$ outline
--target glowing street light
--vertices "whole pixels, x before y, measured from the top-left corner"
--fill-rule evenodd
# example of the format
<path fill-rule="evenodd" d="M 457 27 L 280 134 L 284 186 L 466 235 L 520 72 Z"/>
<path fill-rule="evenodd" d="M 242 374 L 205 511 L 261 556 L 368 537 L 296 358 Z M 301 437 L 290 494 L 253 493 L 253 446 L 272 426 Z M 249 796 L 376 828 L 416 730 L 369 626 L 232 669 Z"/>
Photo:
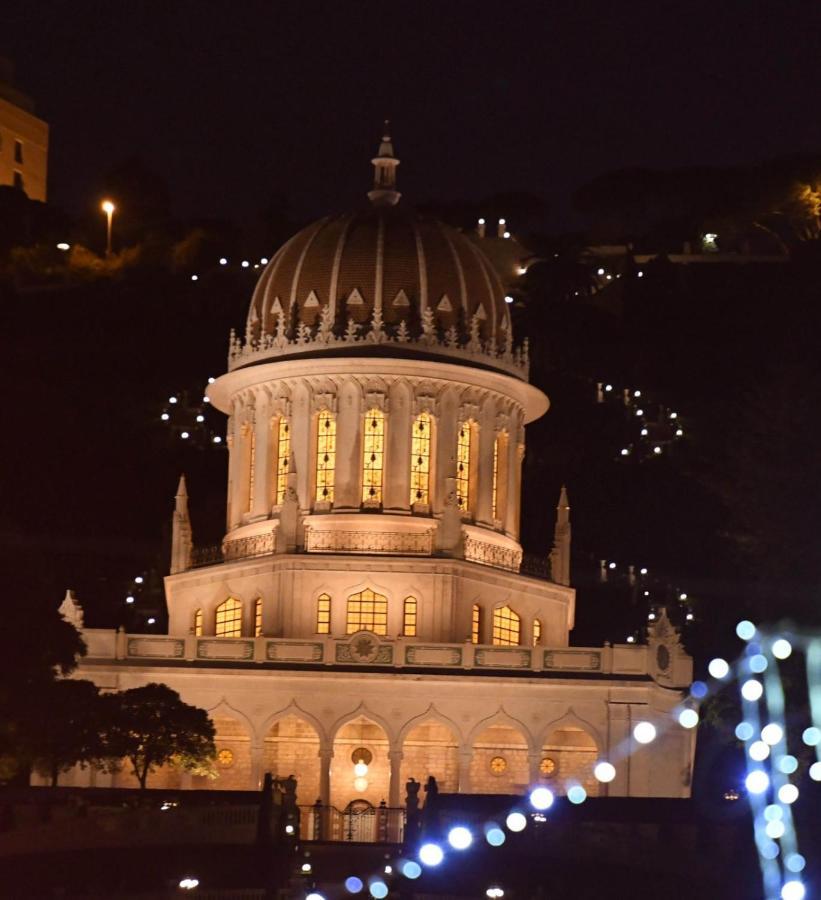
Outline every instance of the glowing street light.
<path fill-rule="evenodd" d="M 106 256 L 110 256 L 112 252 L 112 222 L 113 214 L 116 208 L 114 203 L 110 200 L 107 199 L 102 202 L 101 207 L 102 211 L 107 215 L 107 231 L 106 252 Z"/>

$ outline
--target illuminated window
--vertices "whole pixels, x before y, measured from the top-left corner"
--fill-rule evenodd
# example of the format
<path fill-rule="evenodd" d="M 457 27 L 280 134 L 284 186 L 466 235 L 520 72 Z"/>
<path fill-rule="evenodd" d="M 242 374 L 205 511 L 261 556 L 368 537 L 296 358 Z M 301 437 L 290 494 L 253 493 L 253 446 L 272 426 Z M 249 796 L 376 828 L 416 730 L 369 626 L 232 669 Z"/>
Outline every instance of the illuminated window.
<path fill-rule="evenodd" d="M 197 636 L 202 636 L 203 632 L 203 613 L 202 609 L 197 609 L 194 614 L 194 634 Z"/>
<path fill-rule="evenodd" d="M 520 618 L 508 605 L 493 610 L 492 644 L 499 646 L 515 646 L 519 644 L 520 632 Z"/>
<path fill-rule="evenodd" d="M 242 610 L 240 602 L 236 598 L 230 597 L 216 608 L 215 627 L 215 635 L 225 637 L 240 637 L 242 632 Z"/>
<path fill-rule="evenodd" d="M 417 632 L 417 600 L 413 597 L 407 597 L 404 602 L 403 615 L 403 634 L 406 636 L 416 636 Z"/>
<path fill-rule="evenodd" d="M 385 635 L 387 631 L 387 598 L 374 592 L 370 589 L 366 589 L 349 597 L 347 605 L 347 614 L 346 633 L 351 634 L 361 630 L 368 630 L 380 635 Z"/>
<path fill-rule="evenodd" d="M 493 457 L 492 488 L 492 517 L 494 521 L 502 520 L 506 508 L 508 468 L 508 435 L 506 431 L 502 431 L 497 436 L 494 442 Z"/>
<path fill-rule="evenodd" d="M 254 636 L 257 637 L 262 636 L 262 598 L 257 598 L 255 602 L 254 613 Z"/>
<path fill-rule="evenodd" d="M 255 469 L 255 433 L 252 426 L 246 425 L 243 429 L 243 435 L 244 439 L 247 443 L 247 480 L 248 488 L 247 511 L 252 512 L 254 503 Z"/>
<path fill-rule="evenodd" d="M 471 419 L 460 425 L 457 443 L 457 465 L 456 480 L 457 502 L 458 508 L 464 512 L 468 512 L 472 505 L 471 486 L 473 441 L 475 424 Z"/>
<path fill-rule="evenodd" d="M 481 610 L 479 604 L 474 604 L 472 608 L 471 629 L 471 642 L 474 644 L 479 644 L 481 637 Z"/>
<path fill-rule="evenodd" d="M 319 634 L 330 634 L 330 628 L 331 598 L 327 593 L 323 593 L 317 598 L 316 632 Z"/>
<path fill-rule="evenodd" d="M 334 415 L 327 410 L 323 410 L 317 416 L 317 452 L 316 475 L 316 502 L 333 502 L 334 490 L 336 424 Z"/>
<path fill-rule="evenodd" d="M 363 476 L 362 499 L 363 503 L 382 503 L 385 424 L 384 412 L 375 408 L 367 412 L 364 421 L 363 461 Z"/>
<path fill-rule="evenodd" d="M 539 643 L 541 638 L 542 628 L 541 622 L 538 618 L 533 620 L 532 640 L 533 646 L 537 646 Z"/>
<path fill-rule="evenodd" d="M 432 422 L 430 414 L 423 411 L 415 420 L 412 427 L 411 466 L 410 499 L 411 505 L 415 503 L 426 505 L 430 503 L 431 434 Z"/>
<path fill-rule="evenodd" d="M 287 481 L 290 458 L 290 427 L 287 419 L 281 416 L 278 421 L 277 432 L 276 477 L 274 504 L 279 505 L 284 501 L 287 486 Z"/>

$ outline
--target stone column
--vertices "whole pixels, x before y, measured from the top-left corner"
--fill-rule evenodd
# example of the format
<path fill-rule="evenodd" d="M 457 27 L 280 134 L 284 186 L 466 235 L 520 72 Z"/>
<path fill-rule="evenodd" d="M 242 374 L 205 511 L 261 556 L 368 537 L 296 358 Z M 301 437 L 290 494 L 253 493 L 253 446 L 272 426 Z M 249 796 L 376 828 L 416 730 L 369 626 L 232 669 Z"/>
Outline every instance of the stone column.
<path fill-rule="evenodd" d="M 271 422 L 269 404 L 262 395 L 257 397 L 254 428 L 255 432 L 255 462 L 254 493 L 251 511 L 253 518 L 264 518 L 269 515 L 271 508 L 272 487 L 271 456 L 272 447 Z"/>
<path fill-rule="evenodd" d="M 447 494 L 447 479 L 455 476 L 458 424 L 458 400 L 451 391 L 447 391 L 441 399 L 435 425 L 435 464 L 434 468 L 435 482 L 432 486 L 432 511 L 439 514 L 443 511 Z"/>
<path fill-rule="evenodd" d="M 264 760 L 264 746 L 261 744 L 252 744 L 250 753 L 251 757 L 250 768 L 250 790 L 259 790 L 262 784 Z"/>
<path fill-rule="evenodd" d="M 330 839 L 331 820 L 329 809 L 331 802 L 331 777 L 330 768 L 334 753 L 333 748 L 320 748 L 319 755 L 319 762 L 320 770 L 319 774 L 320 794 L 319 798 L 322 809 L 322 821 L 319 834 L 325 839 Z"/>
<path fill-rule="evenodd" d="M 508 461 L 507 468 L 508 478 L 504 526 L 505 533 L 510 537 L 518 540 L 521 484 L 521 468 L 524 455 L 524 438 L 523 427 L 512 421 L 508 441 Z"/>
<path fill-rule="evenodd" d="M 347 382 L 340 388 L 336 421 L 336 457 L 334 479 L 334 509 L 355 511 L 360 509 L 362 503 L 361 490 L 363 412 L 360 387 L 355 383 Z"/>
<path fill-rule="evenodd" d="M 383 508 L 387 511 L 407 512 L 410 507 L 410 472 L 411 432 L 413 419 L 412 398 L 406 385 L 399 383 L 392 387 L 389 397 L 389 406 L 386 418 L 386 442 L 385 469 L 383 475 Z"/>
<path fill-rule="evenodd" d="M 238 508 L 238 500 L 237 495 L 241 450 L 239 437 L 240 433 L 240 403 L 235 401 L 233 405 L 232 412 L 228 422 L 226 439 L 229 451 L 228 468 L 228 485 L 226 515 L 226 527 L 229 532 L 238 525 L 241 519 L 241 512 Z"/>
<path fill-rule="evenodd" d="M 613 748 L 623 747 L 629 747 L 632 740 L 631 729 L 631 713 L 629 704 L 622 702 L 609 702 L 608 707 L 608 741 L 607 758 Z M 613 781 L 603 787 L 603 795 L 608 796 L 631 796 L 631 758 L 629 752 L 617 760 L 610 760 L 616 768 L 616 775 Z"/>
<path fill-rule="evenodd" d="M 539 781 L 541 773 L 539 768 L 541 760 L 541 751 L 528 750 L 529 784 L 532 786 L 536 785 Z"/>
<path fill-rule="evenodd" d="M 312 413 L 309 386 L 303 382 L 295 387 L 292 395 L 291 446 L 297 478 L 297 490 L 300 510 L 309 511 L 313 506 L 313 498 L 311 490 L 315 465 L 312 450 L 315 445 L 315 438 L 311 430 L 315 428 L 315 417 Z"/>
<path fill-rule="evenodd" d="M 398 808 L 401 804 L 401 764 L 403 757 L 403 751 L 399 750 L 389 750 L 388 755 L 390 763 L 390 776 L 388 806 L 393 809 Z"/>
<path fill-rule="evenodd" d="M 471 784 L 470 771 L 473 753 L 472 748 L 467 750 L 461 749 L 459 753 L 458 793 L 462 794 L 471 793 Z"/>

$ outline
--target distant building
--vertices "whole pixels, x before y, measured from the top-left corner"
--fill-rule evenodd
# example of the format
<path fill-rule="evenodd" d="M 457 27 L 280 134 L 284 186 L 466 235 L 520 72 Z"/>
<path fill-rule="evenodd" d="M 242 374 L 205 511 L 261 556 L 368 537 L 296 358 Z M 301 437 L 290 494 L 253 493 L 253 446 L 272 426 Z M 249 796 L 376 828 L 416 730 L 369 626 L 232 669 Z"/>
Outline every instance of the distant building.
<path fill-rule="evenodd" d="M 30 199 L 45 202 L 47 197 L 47 170 L 49 125 L 35 116 L 33 100 L 13 86 L 13 67 L 10 61 L 0 57 L 0 186 L 13 186 L 24 191 Z"/>

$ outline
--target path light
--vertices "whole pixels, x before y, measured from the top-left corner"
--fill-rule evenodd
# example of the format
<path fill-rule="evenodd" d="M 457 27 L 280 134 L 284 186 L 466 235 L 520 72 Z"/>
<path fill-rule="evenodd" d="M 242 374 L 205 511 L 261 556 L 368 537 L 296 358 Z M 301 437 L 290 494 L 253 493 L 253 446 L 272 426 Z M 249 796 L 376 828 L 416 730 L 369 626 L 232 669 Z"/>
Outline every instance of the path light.
<path fill-rule="evenodd" d="M 643 721 L 636 724 L 633 731 L 633 735 L 636 741 L 641 744 L 648 744 L 654 740 L 657 734 L 655 727 L 651 722 Z"/>
<path fill-rule="evenodd" d="M 102 211 L 106 214 L 107 220 L 106 256 L 111 256 L 112 250 L 112 220 L 113 214 L 116 208 L 114 204 L 111 200 L 107 199 L 102 202 L 101 207 Z"/>
<path fill-rule="evenodd" d="M 504 897 L 504 891 L 501 887 L 495 886 L 490 886 L 486 891 L 486 896 L 489 898 L 500 898 Z"/>
<path fill-rule="evenodd" d="M 778 659 L 785 659 L 789 657 L 792 651 L 792 647 L 789 641 L 782 638 L 775 641 L 772 646 L 772 652 L 774 657 Z"/>
<path fill-rule="evenodd" d="M 191 876 L 186 876 L 180 880 L 178 887 L 183 890 L 192 890 L 196 888 L 199 884 L 199 880 L 195 877 Z"/>
<path fill-rule="evenodd" d="M 615 768 L 610 762 L 602 761 L 597 763 L 594 769 L 594 777 L 599 781 L 603 783 L 609 783 L 615 778 L 616 774 Z"/>
<path fill-rule="evenodd" d="M 451 846 L 457 850 L 463 850 L 468 848 L 473 842 L 473 836 L 469 829 L 463 826 L 456 826 L 449 831 L 447 839 Z"/>
<path fill-rule="evenodd" d="M 412 880 L 418 878 L 421 874 L 422 870 L 418 863 L 412 860 L 406 860 L 401 865 L 401 871 L 404 876 Z"/>
<path fill-rule="evenodd" d="M 728 663 L 723 658 L 715 658 L 708 664 L 708 671 L 711 676 L 717 679 L 724 679 L 729 674 L 730 668 Z"/>
<path fill-rule="evenodd" d="M 70 250 L 70 244 L 69 244 L 65 242 L 61 242 L 56 245 L 58 249 L 62 251 L 66 251 Z"/>
<path fill-rule="evenodd" d="M 444 854 L 441 847 L 434 843 L 429 842 L 422 845 L 419 851 L 419 859 L 424 865 L 431 866 L 436 866 L 440 864 L 444 858 Z"/>
<path fill-rule="evenodd" d="M 509 814 L 506 819 L 506 827 L 512 832 L 517 833 L 523 831 L 527 824 L 527 819 L 521 812 L 515 811 Z"/>
<path fill-rule="evenodd" d="M 498 847 L 505 843 L 506 836 L 503 830 L 496 823 L 488 823 L 485 827 L 485 837 L 488 843 L 493 847 Z"/>
<path fill-rule="evenodd" d="M 541 811 L 546 810 L 552 806 L 554 801 L 554 797 L 553 792 L 546 787 L 541 786 L 534 789 L 530 795 L 530 803 L 536 810 Z"/>
<path fill-rule="evenodd" d="M 566 795 L 568 800 L 575 805 L 578 805 L 584 802 L 587 798 L 587 794 L 584 788 L 580 785 L 575 785 L 570 787 Z"/>

